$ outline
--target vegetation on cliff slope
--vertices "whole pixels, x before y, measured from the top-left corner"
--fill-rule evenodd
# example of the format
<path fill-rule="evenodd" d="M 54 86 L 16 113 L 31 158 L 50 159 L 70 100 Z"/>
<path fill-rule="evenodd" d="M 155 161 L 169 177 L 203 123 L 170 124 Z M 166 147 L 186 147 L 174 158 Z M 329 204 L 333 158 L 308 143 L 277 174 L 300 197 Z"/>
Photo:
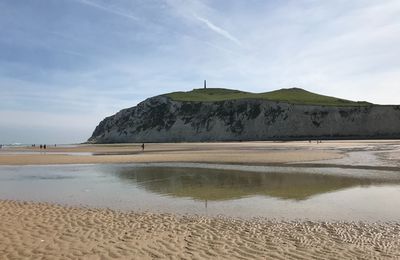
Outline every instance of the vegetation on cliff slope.
<path fill-rule="evenodd" d="M 317 94 L 298 88 L 282 89 L 274 91 L 261 93 L 254 93 L 228 89 L 216 88 L 209 88 L 205 89 L 196 89 L 186 92 L 175 92 L 164 95 L 176 101 L 210 102 L 243 99 L 258 99 L 283 102 L 295 104 L 319 105 L 334 106 L 367 106 L 373 104 L 366 102 L 358 102 L 327 96 Z"/>

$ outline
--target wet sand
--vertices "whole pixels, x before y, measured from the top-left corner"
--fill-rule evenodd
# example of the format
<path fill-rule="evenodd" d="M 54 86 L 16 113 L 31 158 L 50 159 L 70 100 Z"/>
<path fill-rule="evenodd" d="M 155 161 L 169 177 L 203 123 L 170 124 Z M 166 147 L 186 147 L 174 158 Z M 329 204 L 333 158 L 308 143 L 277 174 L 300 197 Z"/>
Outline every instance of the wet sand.
<path fill-rule="evenodd" d="M 225 143 L 174 143 L 146 144 L 143 152 L 140 144 L 113 144 L 91 145 L 87 144 L 64 147 L 58 147 L 50 146 L 45 150 L 29 147 L 14 147 L 0 149 L 0 165 L 35 165 L 58 164 L 93 164 L 132 163 L 174 163 L 178 162 L 189 163 L 232 164 L 255 165 L 292 165 L 298 167 L 311 167 L 372 168 L 383 170 L 400 170 L 400 140 L 359 140 L 357 141 L 324 141 L 318 145 L 314 140 L 311 144 L 307 141 L 287 142 L 247 142 Z"/>
<path fill-rule="evenodd" d="M 304 142 L 254 142 L 232 143 L 186 143 L 164 144 L 146 144 L 145 151 L 141 150 L 140 144 L 93 145 L 78 145 L 75 147 L 50 147 L 44 151 L 37 148 L 12 148 L 0 150 L 0 165 L 69 164 L 102 163 L 135 163 L 158 162 L 189 162 L 212 163 L 235 163 L 251 165 L 254 164 L 295 163 L 340 159 L 346 156 L 347 151 L 342 149 L 355 149 L 358 147 L 366 147 L 371 146 L 375 142 L 365 142 L 361 141 L 357 142 L 332 141 L 320 144 Z M 385 145 L 385 142 L 378 142 L 378 145 Z"/>
<path fill-rule="evenodd" d="M 0 253 L 3 259 L 41 258 L 48 259 L 150 259 L 158 258 L 211 259 L 221 258 L 226 259 L 308 259 L 312 258 L 329 259 L 352 259 L 393 258 L 400 257 L 400 224 L 390 223 L 313 222 L 307 221 L 295 221 L 287 222 L 258 219 L 248 221 L 230 218 L 211 218 L 196 216 L 184 216 L 165 214 L 137 213 L 125 213 L 102 209 L 71 208 L 54 205 L 8 201 L 0 201 Z"/>

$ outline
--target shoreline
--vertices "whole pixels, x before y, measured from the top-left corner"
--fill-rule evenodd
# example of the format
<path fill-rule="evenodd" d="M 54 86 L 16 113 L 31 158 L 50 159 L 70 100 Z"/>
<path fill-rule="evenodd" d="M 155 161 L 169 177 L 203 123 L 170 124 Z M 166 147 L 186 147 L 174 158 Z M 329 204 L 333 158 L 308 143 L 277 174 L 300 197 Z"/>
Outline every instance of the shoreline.
<path fill-rule="evenodd" d="M 80 145 L 72 147 L 50 147 L 45 150 L 40 150 L 36 147 L 14 147 L 0 150 L 0 165 L 67 164 L 100 163 L 137 163 L 158 162 L 227 163 L 254 165 L 309 163 L 331 160 L 340 160 L 344 158 L 354 149 L 367 149 L 371 147 L 387 145 L 388 141 L 376 142 L 340 142 L 328 141 L 320 144 L 304 142 L 252 142 L 230 143 L 174 143 L 146 144 L 144 152 L 138 144 L 100 145 Z M 400 144 L 398 141 L 392 141 L 388 144 Z"/>
<path fill-rule="evenodd" d="M 352 169 L 361 169 L 398 171 L 400 167 L 400 140 L 374 140 L 364 141 L 326 141 L 319 144 L 300 141 L 296 142 L 259 142 L 213 143 L 166 143 L 146 144 L 143 152 L 139 144 L 106 144 L 82 145 L 58 147 L 50 146 L 45 150 L 41 150 L 37 147 L 9 147 L 5 149 L 0 149 L 0 165 L 46 165 L 79 164 L 160 163 L 199 163 L 273 166 L 316 167 L 324 168 L 329 167 Z"/>
<path fill-rule="evenodd" d="M 320 257 L 347 258 L 400 257 L 400 223 L 390 223 L 337 222 L 299 221 L 285 221 L 269 219 L 256 219 L 246 220 L 229 217 L 208 217 L 192 215 L 180 215 L 161 213 L 118 212 L 114 210 L 83 207 L 70 207 L 53 204 L 0 200 L 0 231 L 3 235 L 0 239 L 0 251 L 5 258 L 41 257 L 45 256 L 54 259 L 77 258 L 93 259 L 110 258 L 127 258 L 148 259 L 157 257 L 166 258 L 248 258 L 256 259 L 266 258 L 291 258 L 304 259 Z"/>
<path fill-rule="evenodd" d="M 325 151 L 309 150 L 307 151 L 290 149 L 285 151 L 281 150 L 269 150 L 263 151 L 253 147 L 243 149 L 239 147 L 219 147 L 215 148 L 210 145 L 206 148 L 182 150 L 178 147 L 175 149 L 167 150 L 163 149 L 140 152 L 125 151 L 128 149 L 115 149 L 107 152 L 106 154 L 96 155 L 99 151 L 93 146 L 92 151 L 93 155 L 83 155 L 77 154 L 83 150 L 86 152 L 87 148 L 68 153 L 63 154 L 54 149 L 46 152 L 31 153 L 22 151 L 16 154 L 12 150 L 0 152 L 0 165 L 33 165 L 56 164 L 94 164 L 127 163 L 166 163 L 170 162 L 179 163 L 215 163 L 228 164 L 230 163 L 251 165 L 277 163 L 282 164 L 287 163 L 316 161 L 331 159 L 339 159 L 344 156 L 342 153 L 333 151 Z"/>

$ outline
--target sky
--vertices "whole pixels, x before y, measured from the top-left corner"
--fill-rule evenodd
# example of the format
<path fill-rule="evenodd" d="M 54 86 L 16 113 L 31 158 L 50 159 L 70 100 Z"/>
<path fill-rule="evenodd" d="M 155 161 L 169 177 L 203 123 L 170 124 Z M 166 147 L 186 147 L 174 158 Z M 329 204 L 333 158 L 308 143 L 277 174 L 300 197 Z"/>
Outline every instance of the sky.
<path fill-rule="evenodd" d="M 381 104 L 400 104 L 400 0 L 392 0 L 211 0 L 0 0 L 0 143 L 74 143 L 86 141 L 100 121 L 124 108 L 131 107 L 149 97 L 175 91 L 186 91 L 201 87 L 205 78 L 209 87 L 222 87 L 254 92 L 264 92 L 282 88 L 299 87 L 310 91 L 352 100 L 365 101 Z"/>

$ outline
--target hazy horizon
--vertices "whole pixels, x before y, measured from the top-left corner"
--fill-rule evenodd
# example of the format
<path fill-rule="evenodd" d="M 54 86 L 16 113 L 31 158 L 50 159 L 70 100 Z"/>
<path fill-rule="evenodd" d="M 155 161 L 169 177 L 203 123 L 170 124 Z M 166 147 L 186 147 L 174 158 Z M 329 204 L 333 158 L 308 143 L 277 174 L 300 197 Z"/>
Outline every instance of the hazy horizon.
<path fill-rule="evenodd" d="M 0 41 L 0 143 L 71 143 L 84 142 L 103 118 L 152 96 L 175 91 L 186 91 L 201 87 L 205 78 L 209 86 L 236 89 L 252 92 L 266 92 L 282 88 L 299 87 L 317 93 L 357 101 L 366 101 L 379 104 L 400 104 L 398 83 L 400 78 L 400 1 L 394 0 L 379 1 L 367 0 L 344 1 L 290 0 L 277 1 L 239 0 L 228 1 L 140 0 L 55 0 L 21 1 L 5 0 L 0 3 L 0 26 L 2 34 Z"/>

